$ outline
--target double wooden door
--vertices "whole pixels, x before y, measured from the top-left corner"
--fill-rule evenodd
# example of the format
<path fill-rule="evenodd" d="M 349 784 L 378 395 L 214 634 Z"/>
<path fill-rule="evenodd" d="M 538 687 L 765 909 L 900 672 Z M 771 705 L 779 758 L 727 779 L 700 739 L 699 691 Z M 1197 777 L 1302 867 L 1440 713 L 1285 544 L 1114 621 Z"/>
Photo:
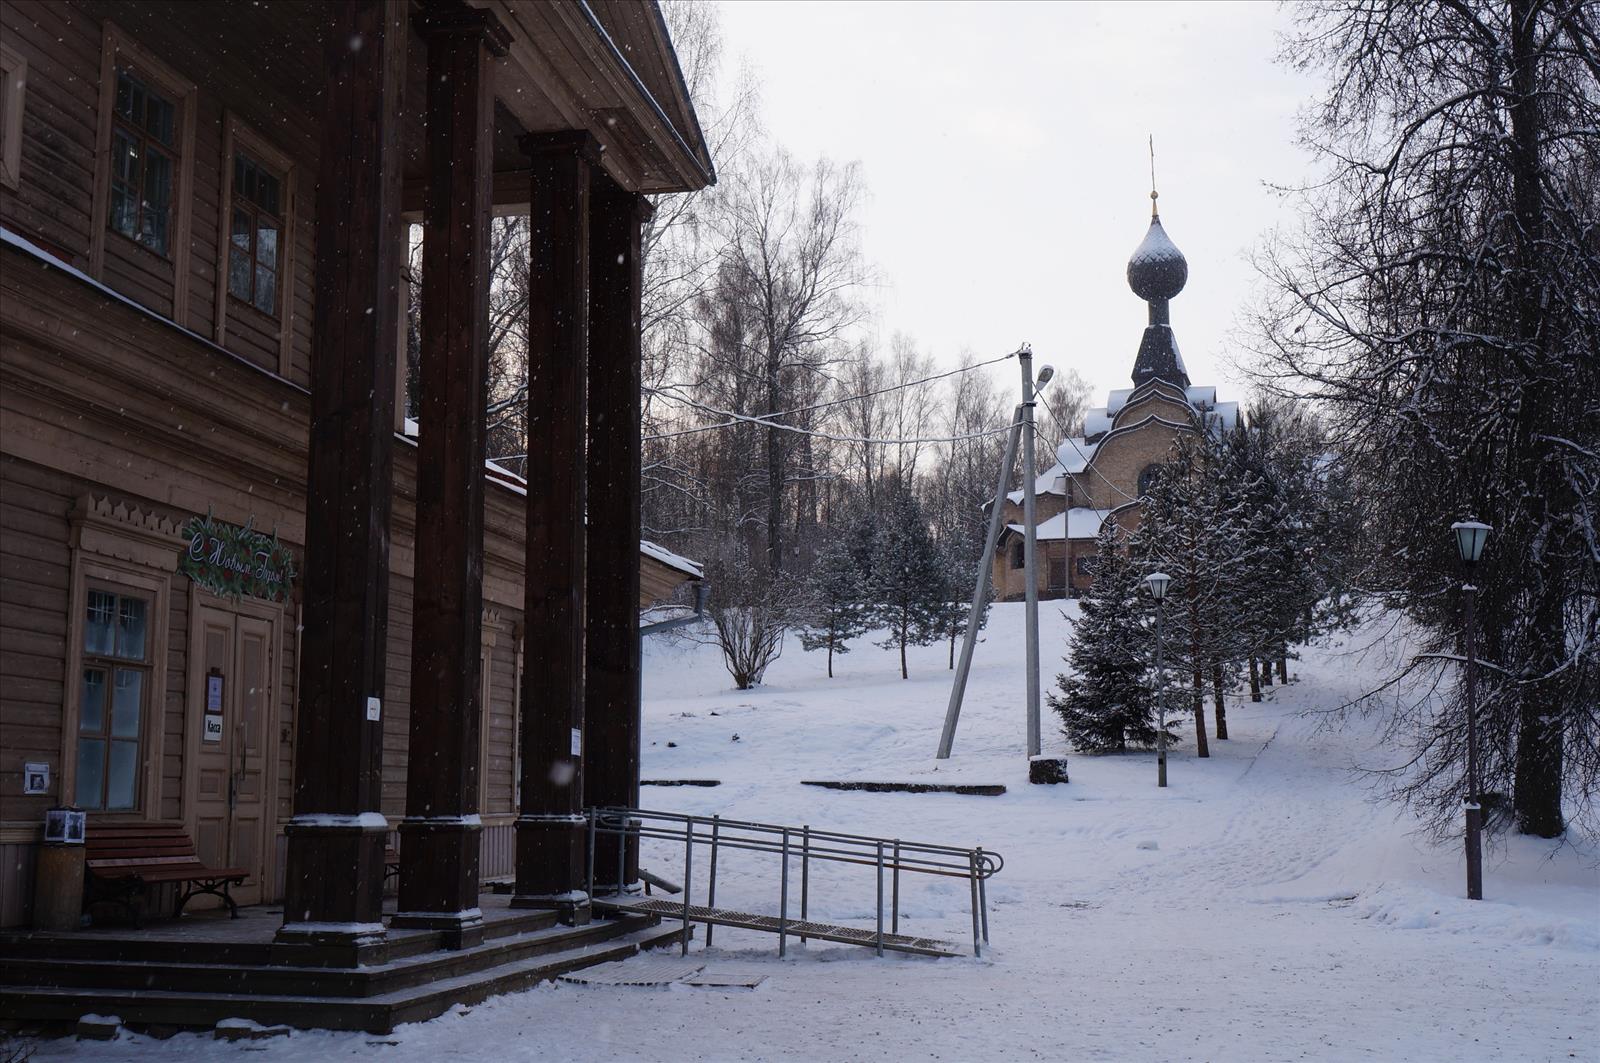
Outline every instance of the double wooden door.
<path fill-rule="evenodd" d="M 251 876 L 231 893 L 241 905 L 265 900 L 264 885 L 269 881 L 273 818 L 270 783 L 276 760 L 276 618 L 230 610 L 226 605 L 199 604 L 190 630 L 196 634 L 191 647 L 191 712 L 198 710 L 199 741 L 194 767 L 193 831 L 199 857 L 208 865 L 246 868 Z"/>

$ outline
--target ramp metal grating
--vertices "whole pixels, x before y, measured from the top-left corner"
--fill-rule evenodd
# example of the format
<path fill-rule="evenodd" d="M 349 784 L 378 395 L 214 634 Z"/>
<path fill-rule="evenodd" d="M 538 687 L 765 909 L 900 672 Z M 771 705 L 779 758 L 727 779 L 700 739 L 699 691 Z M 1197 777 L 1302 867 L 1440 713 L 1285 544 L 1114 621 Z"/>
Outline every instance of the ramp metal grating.
<path fill-rule="evenodd" d="M 781 922 L 777 917 L 690 904 L 686 910 L 690 921 L 815 939 L 874 948 L 880 943 L 876 931 L 803 920 Z M 886 933 L 882 937 L 882 947 L 886 950 L 938 957 L 952 957 L 964 955 L 954 944 L 943 940 Z M 625 901 L 596 901 L 596 906 L 679 919 L 684 918 L 685 904 L 669 900 L 644 898 Z"/>

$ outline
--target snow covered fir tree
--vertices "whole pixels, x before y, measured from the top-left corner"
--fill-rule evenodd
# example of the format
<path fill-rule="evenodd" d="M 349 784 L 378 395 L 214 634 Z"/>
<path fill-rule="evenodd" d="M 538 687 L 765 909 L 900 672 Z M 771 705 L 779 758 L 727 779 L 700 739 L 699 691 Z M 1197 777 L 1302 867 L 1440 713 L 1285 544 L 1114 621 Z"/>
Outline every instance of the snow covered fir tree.
<path fill-rule="evenodd" d="M 1073 625 L 1067 661 L 1071 669 L 1057 676 L 1057 691 L 1049 695 L 1049 704 L 1061 718 L 1063 732 L 1076 750 L 1093 753 L 1124 752 L 1131 746 L 1148 747 L 1157 741 L 1157 725 L 1153 692 L 1154 644 L 1149 597 L 1143 586 L 1143 569 L 1130 560 L 1120 541 L 1115 519 L 1105 523 L 1098 538 L 1092 587 L 1079 600 L 1080 619 Z"/>

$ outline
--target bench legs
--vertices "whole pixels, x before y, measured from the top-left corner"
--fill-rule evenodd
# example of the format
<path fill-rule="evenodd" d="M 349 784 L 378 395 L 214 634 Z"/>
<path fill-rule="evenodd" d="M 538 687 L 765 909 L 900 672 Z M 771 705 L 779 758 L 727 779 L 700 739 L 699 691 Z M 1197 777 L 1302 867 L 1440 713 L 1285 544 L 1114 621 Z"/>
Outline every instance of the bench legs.
<path fill-rule="evenodd" d="M 199 894 L 209 894 L 222 900 L 229 909 L 231 918 L 239 919 L 238 908 L 229 891 L 231 884 L 242 883 L 243 879 L 238 877 L 229 879 L 203 879 L 191 880 L 190 888 L 178 895 L 174 911 L 174 917 L 179 917 L 188 901 Z"/>

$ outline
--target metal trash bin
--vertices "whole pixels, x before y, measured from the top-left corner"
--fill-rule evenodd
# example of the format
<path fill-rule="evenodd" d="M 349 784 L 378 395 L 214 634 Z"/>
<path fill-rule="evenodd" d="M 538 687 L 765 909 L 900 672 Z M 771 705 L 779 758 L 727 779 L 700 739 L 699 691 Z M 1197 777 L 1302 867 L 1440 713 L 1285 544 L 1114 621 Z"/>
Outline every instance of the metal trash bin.
<path fill-rule="evenodd" d="M 84 812 L 68 809 L 50 809 L 46 818 L 45 840 L 37 852 L 32 926 L 37 930 L 69 931 L 81 928 L 85 871 Z"/>

